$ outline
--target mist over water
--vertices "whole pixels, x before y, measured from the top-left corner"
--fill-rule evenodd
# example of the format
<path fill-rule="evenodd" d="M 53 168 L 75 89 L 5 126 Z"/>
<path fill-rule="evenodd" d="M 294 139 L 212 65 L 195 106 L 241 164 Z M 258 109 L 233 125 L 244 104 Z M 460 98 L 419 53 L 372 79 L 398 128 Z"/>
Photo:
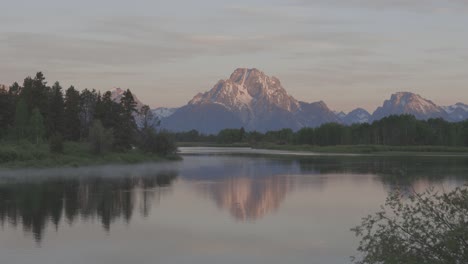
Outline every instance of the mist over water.
<path fill-rule="evenodd" d="M 389 192 L 397 188 L 405 192 L 422 191 L 429 187 L 445 190 L 468 183 L 468 157 L 384 157 L 358 156 L 313 156 L 243 155 L 228 155 L 229 148 L 216 154 L 199 148 L 184 157 L 183 161 L 148 164 L 51 169 L 0 170 L 0 263 L 14 263 L 221 263 L 288 263 L 346 263 L 355 252 L 357 241 L 349 230 L 360 222 L 361 217 L 377 211 Z"/>

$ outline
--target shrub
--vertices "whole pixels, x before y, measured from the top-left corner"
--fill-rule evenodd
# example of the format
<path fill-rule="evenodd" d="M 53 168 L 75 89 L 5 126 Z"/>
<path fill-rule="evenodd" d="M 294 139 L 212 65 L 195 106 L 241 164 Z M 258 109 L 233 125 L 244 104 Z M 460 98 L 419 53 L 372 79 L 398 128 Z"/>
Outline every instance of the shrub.
<path fill-rule="evenodd" d="M 153 129 L 149 128 L 142 131 L 142 139 L 140 144 L 140 148 L 144 151 L 148 153 L 156 154 L 165 156 L 170 155 L 176 153 L 177 149 L 175 142 L 173 138 L 170 133 L 163 131 L 157 132 Z"/>
<path fill-rule="evenodd" d="M 421 194 L 413 194 L 408 199 L 398 193 L 390 194 L 382 211 L 364 218 L 361 224 L 352 230 L 362 239 L 358 248 L 362 255 L 355 263 L 366 264 L 383 264 L 390 263 L 447 264 L 451 263 L 455 264 L 468 263 L 468 187 L 458 188 L 448 193 L 440 194 L 431 190 Z"/>

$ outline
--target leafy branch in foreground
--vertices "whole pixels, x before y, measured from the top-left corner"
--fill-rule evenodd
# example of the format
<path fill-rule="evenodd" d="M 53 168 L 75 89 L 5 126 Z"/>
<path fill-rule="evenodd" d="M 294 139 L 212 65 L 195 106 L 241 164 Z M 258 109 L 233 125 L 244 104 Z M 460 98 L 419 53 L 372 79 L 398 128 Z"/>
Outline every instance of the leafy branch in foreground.
<path fill-rule="evenodd" d="M 399 263 L 412 264 L 455 264 L 468 263 L 468 186 L 457 188 L 447 193 L 439 193 L 431 189 L 421 194 L 416 193 L 408 197 L 404 197 L 401 193 L 397 192 L 390 194 L 380 212 L 365 217 L 360 225 L 352 229 L 361 240 L 358 249 L 360 256 L 352 258 L 354 263 L 363 264 L 395 264 Z"/>

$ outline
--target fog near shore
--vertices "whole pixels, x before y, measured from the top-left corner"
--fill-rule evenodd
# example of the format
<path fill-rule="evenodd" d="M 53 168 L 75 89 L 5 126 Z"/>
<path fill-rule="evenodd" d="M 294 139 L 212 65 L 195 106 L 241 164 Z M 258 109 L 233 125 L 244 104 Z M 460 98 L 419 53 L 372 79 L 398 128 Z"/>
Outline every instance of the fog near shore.
<path fill-rule="evenodd" d="M 13 180 L 17 181 L 22 179 L 30 181 L 32 177 L 42 180 L 50 178 L 63 177 L 97 177 L 95 176 L 104 177 L 146 177 L 156 175 L 167 172 L 172 172 L 177 171 L 179 162 L 161 162 L 159 163 L 148 163 L 132 165 L 107 165 L 83 167 L 50 168 L 43 168 L 39 169 L 35 168 L 19 169 L 0 169 L 0 182 Z"/>

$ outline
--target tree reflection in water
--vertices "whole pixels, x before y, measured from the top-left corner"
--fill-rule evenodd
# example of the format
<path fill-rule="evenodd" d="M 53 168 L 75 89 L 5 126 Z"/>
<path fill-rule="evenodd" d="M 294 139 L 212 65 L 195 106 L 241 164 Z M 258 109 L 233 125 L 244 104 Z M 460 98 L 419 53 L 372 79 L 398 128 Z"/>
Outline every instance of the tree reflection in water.
<path fill-rule="evenodd" d="M 327 175 L 351 175 L 353 182 L 358 183 L 371 179 L 383 184 L 384 188 L 389 191 L 397 189 L 404 193 L 410 193 L 414 190 L 424 191 L 428 187 L 443 183 L 451 179 L 458 183 L 468 180 L 468 159 L 464 157 L 423 157 L 373 156 L 313 156 L 309 157 L 262 158 L 248 159 L 236 157 L 217 157 L 218 163 L 208 163 L 183 173 L 183 178 L 194 183 L 199 192 L 211 198 L 220 209 L 227 210 L 233 218 L 239 221 L 247 221 L 252 222 L 276 211 L 291 192 L 301 189 L 322 190 L 334 177 L 323 177 Z M 357 177 L 357 175 L 366 175 L 370 177 Z"/>
<path fill-rule="evenodd" d="M 144 216 L 148 216 L 152 203 L 160 197 L 177 177 L 176 172 L 159 172 L 153 175 L 116 177 L 88 177 L 80 178 L 56 177 L 38 181 L 6 182 L 0 184 L 0 222 L 3 227 L 7 222 L 14 226 L 22 226 L 25 231 L 33 234 L 36 241 L 41 242 L 44 231 L 48 224 L 53 224 L 57 229 L 61 222 L 65 220 L 71 225 L 79 219 L 88 220 L 99 219 L 104 229 L 108 231 L 115 220 L 122 219 L 129 223 L 135 210 L 135 205 L 138 200 L 140 205 L 140 213 Z"/>

